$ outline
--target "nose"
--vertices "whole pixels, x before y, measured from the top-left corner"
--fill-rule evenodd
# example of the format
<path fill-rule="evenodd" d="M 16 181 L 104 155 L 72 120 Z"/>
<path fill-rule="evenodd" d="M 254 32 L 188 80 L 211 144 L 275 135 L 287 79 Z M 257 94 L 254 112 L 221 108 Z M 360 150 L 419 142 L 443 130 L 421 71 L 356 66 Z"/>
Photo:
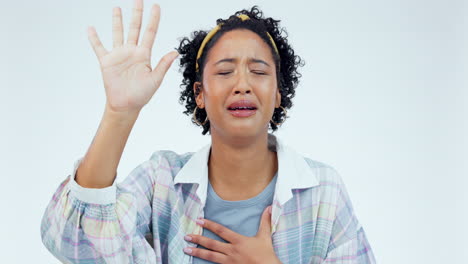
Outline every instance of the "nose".
<path fill-rule="evenodd" d="M 244 72 L 243 72 L 239 74 L 239 77 L 237 82 L 234 88 L 234 92 L 235 94 L 244 93 L 251 93 L 251 88 L 248 79 L 247 74 Z"/>

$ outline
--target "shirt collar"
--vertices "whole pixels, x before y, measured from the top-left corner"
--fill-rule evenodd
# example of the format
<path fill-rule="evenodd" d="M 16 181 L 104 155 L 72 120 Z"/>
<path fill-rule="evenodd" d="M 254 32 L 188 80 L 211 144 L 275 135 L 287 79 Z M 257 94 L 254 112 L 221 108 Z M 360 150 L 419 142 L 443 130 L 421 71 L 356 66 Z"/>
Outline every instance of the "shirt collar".
<path fill-rule="evenodd" d="M 306 161 L 303 156 L 290 147 L 284 144 L 283 141 L 274 135 L 269 134 L 268 144 L 269 148 L 276 149 L 278 160 L 278 172 L 274 198 L 282 205 L 292 198 L 292 189 L 307 188 L 319 185 L 318 178 L 315 170 L 312 169 Z M 192 155 L 183 167 L 182 167 L 174 178 L 174 184 L 183 183 L 197 183 L 198 187 L 196 193 L 203 205 L 205 205 L 208 185 L 208 162 L 211 146 L 210 142 Z"/>

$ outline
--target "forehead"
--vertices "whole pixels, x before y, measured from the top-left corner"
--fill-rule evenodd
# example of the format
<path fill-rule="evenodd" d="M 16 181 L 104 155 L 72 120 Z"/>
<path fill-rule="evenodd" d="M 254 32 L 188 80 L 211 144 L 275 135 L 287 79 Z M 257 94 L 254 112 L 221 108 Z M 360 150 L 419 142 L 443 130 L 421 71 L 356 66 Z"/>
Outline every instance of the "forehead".
<path fill-rule="evenodd" d="M 237 29 L 225 33 L 222 35 L 210 50 L 207 60 L 216 59 L 223 57 L 236 58 L 250 57 L 267 59 L 273 61 L 270 48 L 260 36 L 253 32 L 249 30 L 245 29 Z"/>

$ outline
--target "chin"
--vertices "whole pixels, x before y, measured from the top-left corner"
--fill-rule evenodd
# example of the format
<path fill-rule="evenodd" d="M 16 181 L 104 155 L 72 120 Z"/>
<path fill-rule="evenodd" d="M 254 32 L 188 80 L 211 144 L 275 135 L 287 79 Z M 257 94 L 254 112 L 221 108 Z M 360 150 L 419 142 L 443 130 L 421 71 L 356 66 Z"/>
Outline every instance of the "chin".
<path fill-rule="evenodd" d="M 258 123 L 254 124 L 250 124 L 246 123 L 241 125 L 237 125 L 231 124 L 225 131 L 233 137 L 246 138 L 251 137 L 255 137 L 259 135 L 259 134 L 266 133 L 268 132 L 266 126 L 260 126 Z"/>

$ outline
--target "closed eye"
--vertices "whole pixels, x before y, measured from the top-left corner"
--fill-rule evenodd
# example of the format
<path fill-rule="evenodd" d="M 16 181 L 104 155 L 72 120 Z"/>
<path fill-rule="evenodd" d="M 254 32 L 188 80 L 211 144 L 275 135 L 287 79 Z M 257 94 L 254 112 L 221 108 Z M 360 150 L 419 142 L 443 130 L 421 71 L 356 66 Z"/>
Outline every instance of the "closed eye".
<path fill-rule="evenodd" d="M 232 72 L 221 72 L 217 74 L 222 75 L 226 75 Z"/>
<path fill-rule="evenodd" d="M 254 71 L 252 72 L 258 75 L 267 75 L 267 74 L 263 72 Z M 217 74 L 221 75 L 226 75 L 232 73 L 230 72 L 221 72 Z"/>

